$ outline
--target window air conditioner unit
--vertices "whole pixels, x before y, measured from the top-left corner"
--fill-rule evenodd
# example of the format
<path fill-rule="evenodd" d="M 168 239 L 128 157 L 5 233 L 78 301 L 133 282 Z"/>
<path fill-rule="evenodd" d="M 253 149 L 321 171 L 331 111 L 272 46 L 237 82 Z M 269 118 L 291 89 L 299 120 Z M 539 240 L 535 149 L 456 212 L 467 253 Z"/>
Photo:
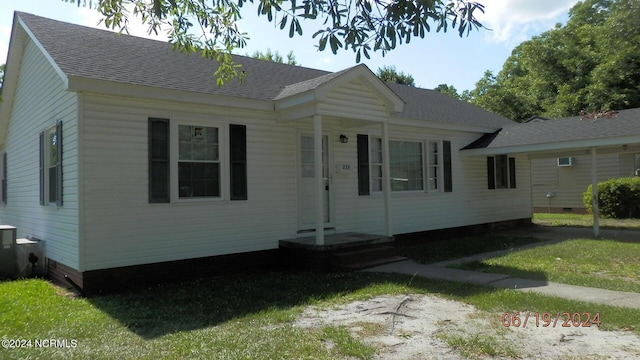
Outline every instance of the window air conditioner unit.
<path fill-rule="evenodd" d="M 572 166 L 573 164 L 573 158 L 571 157 L 562 157 L 557 159 L 557 166 L 559 167 L 563 167 Z"/>

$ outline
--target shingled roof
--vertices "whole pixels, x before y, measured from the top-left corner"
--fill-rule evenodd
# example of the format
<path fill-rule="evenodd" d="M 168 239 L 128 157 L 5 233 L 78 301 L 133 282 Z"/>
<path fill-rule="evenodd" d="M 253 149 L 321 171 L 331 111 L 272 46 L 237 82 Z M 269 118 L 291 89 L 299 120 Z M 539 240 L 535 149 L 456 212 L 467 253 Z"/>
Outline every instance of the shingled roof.
<path fill-rule="evenodd" d="M 196 54 L 188 55 L 174 51 L 169 43 L 131 36 L 58 21 L 18 11 L 17 15 L 66 76 L 109 81 L 120 83 L 235 97 L 247 99 L 273 101 L 313 89 L 338 77 L 350 69 L 334 73 L 305 67 L 282 64 L 241 56 L 234 56 L 234 60 L 247 75 L 244 84 L 234 81 L 221 87 L 217 86 L 212 75 L 217 68 L 217 63 Z M 396 115 L 404 118 L 433 121 L 459 125 L 498 129 L 512 121 L 435 91 L 388 83 L 388 87 L 400 97 L 406 104 L 402 113 Z"/>
<path fill-rule="evenodd" d="M 501 130 L 491 134 L 487 134 L 462 150 L 486 149 L 499 152 L 503 149 L 514 151 L 518 148 L 530 151 L 536 148 L 542 150 L 546 148 L 564 148 L 603 145 L 625 144 L 633 137 L 639 138 L 635 141 L 640 142 L 640 108 L 634 108 L 620 111 L 609 117 L 590 118 L 579 116 L 523 123 L 515 123 L 504 126 Z"/>

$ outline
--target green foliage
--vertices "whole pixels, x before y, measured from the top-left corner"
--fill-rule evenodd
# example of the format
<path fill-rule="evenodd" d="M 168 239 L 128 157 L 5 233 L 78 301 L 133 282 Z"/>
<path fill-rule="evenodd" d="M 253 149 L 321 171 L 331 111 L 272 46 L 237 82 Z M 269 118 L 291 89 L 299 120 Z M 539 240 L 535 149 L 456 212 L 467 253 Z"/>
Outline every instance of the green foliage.
<path fill-rule="evenodd" d="M 457 99 L 462 99 L 462 97 L 454 86 L 446 84 L 439 84 L 434 90 L 451 96 Z"/>
<path fill-rule="evenodd" d="M 454 29 L 462 36 L 483 27 L 474 15 L 475 11 L 484 12 L 484 5 L 468 0 L 409 1 L 405 0 L 382 1 L 346 0 L 325 1 L 305 0 L 259 0 L 257 4 L 258 15 L 266 17 L 268 21 L 276 23 L 281 30 L 288 29 L 289 37 L 304 34 L 300 20 L 310 20 L 319 27 L 312 36 L 318 39 L 317 48 L 322 51 L 329 47 L 335 55 L 339 49 L 351 49 L 356 55 L 356 61 L 360 61 L 362 55 L 369 59 L 371 51 L 381 51 L 383 55 L 397 46 L 417 37 L 423 38 L 433 27 L 436 32 Z M 168 28 L 169 40 L 176 50 L 183 52 L 196 52 L 220 62 L 220 67 L 215 74 L 220 85 L 235 78 L 242 78 L 243 74 L 229 56 L 234 49 L 244 47 L 249 36 L 238 29 L 237 22 L 241 17 L 244 5 L 253 4 L 255 0 L 135 0 L 62 0 L 94 8 L 102 14 L 104 24 L 109 28 L 127 32 L 131 15 L 140 19 L 148 28 L 150 33 L 157 33 L 163 28 Z"/>
<path fill-rule="evenodd" d="M 415 82 L 413 76 L 409 74 L 405 74 L 404 72 L 398 72 L 394 66 L 383 66 L 382 68 L 378 68 L 376 75 L 383 81 L 396 83 L 411 86 L 415 86 Z"/>
<path fill-rule="evenodd" d="M 636 0 L 586 0 L 575 5 L 570 12 L 570 18 L 565 26 L 558 25 L 553 29 L 522 43 L 516 47 L 497 75 L 487 72 L 470 93 L 472 103 L 516 121 L 524 121 L 533 116 L 560 117 L 578 115 L 581 111 L 590 112 L 606 110 L 617 110 L 640 107 L 640 49 L 637 45 L 640 41 L 640 27 L 636 25 L 640 14 L 640 3 Z"/>
<path fill-rule="evenodd" d="M 623 178 L 611 179 L 607 181 L 598 183 L 598 204 L 601 216 L 619 219 L 628 218 L 640 218 L 640 177 Z M 589 211 L 593 212 L 592 195 L 592 184 L 587 189 L 583 194 L 583 202 Z"/>
<path fill-rule="evenodd" d="M 293 54 L 293 51 L 291 51 L 286 55 L 287 59 L 286 62 L 283 57 L 277 50 L 274 54 L 271 49 L 267 49 L 266 53 L 259 52 L 261 51 L 256 51 L 252 54 L 247 56 L 262 60 L 286 64 L 299 66 L 300 64 L 296 62 L 295 57 Z"/>

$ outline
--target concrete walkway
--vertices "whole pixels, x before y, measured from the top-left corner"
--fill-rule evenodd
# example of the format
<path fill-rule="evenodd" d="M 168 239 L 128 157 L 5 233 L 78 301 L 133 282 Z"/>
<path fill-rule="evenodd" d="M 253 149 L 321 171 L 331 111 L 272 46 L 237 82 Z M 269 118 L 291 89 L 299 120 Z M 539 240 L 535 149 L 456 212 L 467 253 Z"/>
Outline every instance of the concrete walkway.
<path fill-rule="evenodd" d="M 546 281 L 516 278 L 501 274 L 479 272 L 448 268 L 446 266 L 480 260 L 501 255 L 507 251 L 494 251 L 454 260 L 425 265 L 409 260 L 384 265 L 369 269 L 366 271 L 398 273 L 421 276 L 432 279 L 457 281 L 488 286 L 496 288 L 503 288 L 526 292 L 532 292 L 569 299 L 602 304 L 640 309 L 640 293 L 625 292 L 556 283 Z M 537 226 L 531 228 L 505 231 L 501 234 L 525 235 L 549 240 L 541 243 L 532 244 L 519 248 L 520 249 L 542 246 L 574 238 L 593 238 L 590 229 L 557 227 L 545 227 Z M 636 242 L 640 243 L 640 231 L 620 230 L 603 230 L 600 238 Z"/>

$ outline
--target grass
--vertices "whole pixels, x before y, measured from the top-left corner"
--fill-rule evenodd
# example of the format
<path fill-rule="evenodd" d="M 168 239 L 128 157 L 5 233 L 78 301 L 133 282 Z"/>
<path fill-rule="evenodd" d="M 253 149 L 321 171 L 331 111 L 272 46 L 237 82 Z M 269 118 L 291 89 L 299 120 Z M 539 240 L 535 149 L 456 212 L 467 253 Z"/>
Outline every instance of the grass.
<path fill-rule="evenodd" d="M 544 280 L 568 284 L 622 291 L 636 292 L 640 293 L 640 241 L 634 243 L 606 240 L 574 239 L 555 244 L 519 251 L 515 251 L 503 256 L 459 265 L 454 267 L 470 270 L 504 274 L 516 277 Z"/>
<path fill-rule="evenodd" d="M 559 214 L 535 213 L 532 220 L 535 224 L 547 226 L 560 226 L 583 227 L 593 227 L 593 215 L 568 214 L 570 213 Z M 622 219 L 600 218 L 599 223 L 601 228 L 618 229 L 640 229 L 640 219 Z"/>
<path fill-rule="evenodd" d="M 268 272 L 259 274 L 239 274 L 146 288 L 131 292 L 85 299 L 75 297 L 44 280 L 34 279 L 0 283 L 0 339 L 59 339 L 76 340 L 75 348 L 42 348 L 0 349 L 0 358 L 95 359 L 247 359 L 251 358 L 274 359 L 369 359 L 375 355 L 375 349 L 360 340 L 360 336 L 344 327 L 332 326 L 310 329 L 294 326 L 294 319 L 309 305 L 329 307 L 386 294 L 436 294 L 475 305 L 478 309 L 487 311 L 496 324 L 500 324 L 502 313 L 516 311 L 558 312 L 571 311 L 601 313 L 602 329 L 626 329 L 640 333 L 640 310 L 613 307 L 459 283 L 439 281 L 401 275 L 365 273 L 333 274 Z M 380 331 L 374 327 L 361 327 L 360 333 Z"/>
<path fill-rule="evenodd" d="M 413 245 L 405 246 L 398 248 L 398 254 L 404 256 L 408 257 L 420 263 L 432 263 L 459 258 L 485 252 L 510 249 L 515 247 L 533 243 L 540 242 L 540 239 L 528 237 L 509 236 L 486 234 L 466 237 L 435 241 Z"/>

